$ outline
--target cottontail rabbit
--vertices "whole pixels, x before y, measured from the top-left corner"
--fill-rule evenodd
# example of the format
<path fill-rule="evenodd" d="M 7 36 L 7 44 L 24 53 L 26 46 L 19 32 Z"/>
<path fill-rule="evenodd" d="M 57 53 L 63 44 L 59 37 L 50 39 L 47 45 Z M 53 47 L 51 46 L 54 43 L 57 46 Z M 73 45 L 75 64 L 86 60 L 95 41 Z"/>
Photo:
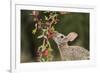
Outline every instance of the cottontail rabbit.
<path fill-rule="evenodd" d="M 58 32 L 54 32 L 52 38 L 56 43 L 58 47 L 60 52 L 61 58 L 63 61 L 68 60 L 88 60 L 89 58 L 89 51 L 86 49 L 79 46 L 69 46 L 68 43 L 70 41 L 76 40 L 74 39 L 79 35 L 77 33 L 73 32 L 70 33 L 66 36 Z"/>

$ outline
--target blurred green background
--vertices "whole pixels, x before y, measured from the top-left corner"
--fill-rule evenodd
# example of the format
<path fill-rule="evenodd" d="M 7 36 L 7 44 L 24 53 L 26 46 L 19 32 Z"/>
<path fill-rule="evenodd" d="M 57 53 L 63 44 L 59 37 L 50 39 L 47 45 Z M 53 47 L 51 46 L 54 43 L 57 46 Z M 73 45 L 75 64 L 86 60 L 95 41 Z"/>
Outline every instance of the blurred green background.
<path fill-rule="evenodd" d="M 59 15 L 58 18 L 59 19 L 61 20 L 55 25 L 56 32 L 57 31 L 65 35 L 66 35 L 71 32 L 75 32 L 78 33 L 79 36 L 78 37 L 75 41 L 71 42 L 69 42 L 69 45 L 78 45 L 83 47 L 87 49 L 88 50 L 90 50 L 89 47 L 89 23 L 90 25 L 89 20 L 89 13 L 70 12 L 70 13 L 62 15 Z M 20 59 L 21 57 L 21 62 L 23 63 L 30 62 L 34 62 L 36 58 L 35 55 L 36 57 L 36 53 L 37 47 L 41 45 L 42 44 L 42 40 L 38 39 L 37 40 L 37 36 L 41 33 L 37 32 L 37 34 L 35 35 L 32 34 L 32 29 L 35 28 L 33 20 L 33 16 L 29 14 L 33 13 L 32 12 L 32 10 L 21 10 L 21 55 Z M 59 61 L 61 60 L 60 56 L 59 51 L 56 44 L 53 40 L 50 40 L 50 44 L 51 44 L 53 50 L 52 54 L 54 58 L 53 57 L 53 61 Z M 43 16 L 42 12 L 44 11 L 39 12 L 41 13 L 41 17 Z"/>

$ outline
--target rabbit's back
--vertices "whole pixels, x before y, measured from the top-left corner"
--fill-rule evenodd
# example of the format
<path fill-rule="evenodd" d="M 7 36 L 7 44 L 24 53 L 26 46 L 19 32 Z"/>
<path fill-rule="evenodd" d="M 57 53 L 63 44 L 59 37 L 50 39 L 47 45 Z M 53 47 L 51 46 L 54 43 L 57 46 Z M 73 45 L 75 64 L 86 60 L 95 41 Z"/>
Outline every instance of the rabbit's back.
<path fill-rule="evenodd" d="M 88 50 L 87 50 L 84 48 L 77 46 L 69 46 L 66 48 L 60 48 L 60 51 L 62 60 L 85 60 L 89 59 L 89 54 Z"/>

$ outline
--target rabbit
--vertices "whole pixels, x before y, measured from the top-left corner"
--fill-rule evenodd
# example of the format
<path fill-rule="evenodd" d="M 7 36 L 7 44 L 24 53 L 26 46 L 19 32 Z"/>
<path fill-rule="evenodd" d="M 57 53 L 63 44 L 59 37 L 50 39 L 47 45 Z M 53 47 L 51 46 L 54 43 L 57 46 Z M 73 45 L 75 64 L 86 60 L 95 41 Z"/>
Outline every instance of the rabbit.
<path fill-rule="evenodd" d="M 78 34 L 75 32 L 71 32 L 66 36 L 56 31 L 54 32 L 53 33 L 52 38 L 56 43 L 60 52 L 61 58 L 62 61 L 66 61 L 77 60 L 89 60 L 89 51 L 86 49 L 82 47 L 78 46 L 69 46 L 68 43 L 69 41 L 73 41 L 77 38 Z"/>

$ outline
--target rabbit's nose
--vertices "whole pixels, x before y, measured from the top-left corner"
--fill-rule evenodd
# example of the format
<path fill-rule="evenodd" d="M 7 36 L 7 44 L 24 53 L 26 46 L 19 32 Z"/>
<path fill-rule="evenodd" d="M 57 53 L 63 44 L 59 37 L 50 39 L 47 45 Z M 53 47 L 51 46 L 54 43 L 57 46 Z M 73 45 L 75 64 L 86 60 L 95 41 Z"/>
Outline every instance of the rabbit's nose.
<path fill-rule="evenodd" d="M 53 34 L 52 32 L 52 37 L 57 37 L 57 33 L 55 31 Z"/>

